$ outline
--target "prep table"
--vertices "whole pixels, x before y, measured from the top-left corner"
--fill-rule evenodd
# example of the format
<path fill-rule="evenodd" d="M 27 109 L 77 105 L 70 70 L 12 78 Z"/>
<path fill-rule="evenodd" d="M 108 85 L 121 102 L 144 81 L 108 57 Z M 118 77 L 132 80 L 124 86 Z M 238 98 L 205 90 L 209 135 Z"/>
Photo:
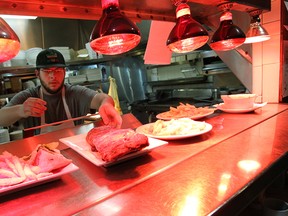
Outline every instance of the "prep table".
<path fill-rule="evenodd" d="M 60 147 L 62 154 L 71 159 L 80 169 L 74 172 L 64 175 L 58 180 L 12 193 L 0 196 L 0 215 L 70 215 L 75 214 L 86 215 L 234 215 L 238 213 L 257 197 L 259 193 L 269 185 L 279 176 L 288 169 L 288 126 L 286 122 L 288 118 L 288 105 L 280 104 L 269 104 L 262 108 L 250 113 L 240 114 L 232 114 L 219 111 L 201 120 L 211 124 L 214 128 L 209 132 L 199 136 L 181 140 L 171 141 L 167 144 L 154 149 L 150 153 L 107 168 L 98 167 L 85 159 L 73 150 L 60 143 Z M 84 125 L 32 137 L 0 145 L 0 153 L 6 150 L 18 156 L 28 155 L 38 143 L 47 143 L 78 134 L 86 133 L 99 122 Z M 123 118 L 123 128 L 136 128 L 142 124 L 131 114 L 125 114 Z M 246 169 L 240 163 L 251 162 L 259 165 L 253 169 Z"/>

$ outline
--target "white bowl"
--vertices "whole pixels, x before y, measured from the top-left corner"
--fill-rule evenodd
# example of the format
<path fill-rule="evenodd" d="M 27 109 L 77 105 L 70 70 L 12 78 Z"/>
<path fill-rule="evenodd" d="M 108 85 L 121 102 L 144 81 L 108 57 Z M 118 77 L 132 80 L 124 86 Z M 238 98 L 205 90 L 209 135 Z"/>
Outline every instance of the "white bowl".
<path fill-rule="evenodd" d="M 221 97 L 224 102 L 224 104 L 225 108 L 234 109 L 248 109 L 253 107 L 254 105 L 255 100 L 257 96 L 255 95 L 257 94 L 235 94 L 231 95 L 221 95 Z"/>
<path fill-rule="evenodd" d="M 29 65 L 36 65 L 36 59 L 38 55 L 43 49 L 42 48 L 34 47 L 36 48 L 31 48 L 27 50 L 26 51 L 26 58 Z"/>

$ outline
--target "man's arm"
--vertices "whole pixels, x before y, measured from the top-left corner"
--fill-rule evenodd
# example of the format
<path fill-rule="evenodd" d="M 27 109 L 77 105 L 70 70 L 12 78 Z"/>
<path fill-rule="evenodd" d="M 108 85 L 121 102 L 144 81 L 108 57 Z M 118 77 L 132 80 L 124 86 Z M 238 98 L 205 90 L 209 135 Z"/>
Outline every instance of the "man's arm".
<path fill-rule="evenodd" d="M 0 126 L 7 127 L 13 124 L 18 121 L 18 120 L 22 118 L 20 115 L 21 111 L 19 110 L 23 109 L 20 107 L 23 105 L 17 105 L 9 107 L 4 107 L 0 109 Z"/>
<path fill-rule="evenodd" d="M 99 109 L 102 104 L 107 104 L 105 103 L 111 104 L 114 108 L 114 101 L 112 97 L 107 94 L 103 93 L 97 93 L 93 98 L 91 102 L 90 107 L 91 109 L 95 109 L 99 110 Z"/>
<path fill-rule="evenodd" d="M 30 116 L 37 117 L 39 117 L 44 114 L 45 110 L 47 109 L 46 107 L 46 103 L 44 100 L 37 98 L 30 97 L 22 104 L 11 106 L 7 106 L 0 109 L 0 126 L 2 126 L 6 127 L 11 125 L 22 118 L 26 118 Z"/>
<path fill-rule="evenodd" d="M 122 123 L 122 118 L 114 107 L 114 101 L 112 97 L 104 93 L 97 93 L 93 98 L 91 102 L 90 108 L 93 109 L 97 109 L 105 125 L 109 125 L 118 128 L 120 128 Z"/>

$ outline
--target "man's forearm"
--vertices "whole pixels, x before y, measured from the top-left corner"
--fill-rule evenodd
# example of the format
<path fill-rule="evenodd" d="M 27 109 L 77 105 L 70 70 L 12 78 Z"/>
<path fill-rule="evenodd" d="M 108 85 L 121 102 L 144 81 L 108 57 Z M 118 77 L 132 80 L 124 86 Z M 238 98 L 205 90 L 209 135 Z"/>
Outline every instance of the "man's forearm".
<path fill-rule="evenodd" d="M 91 104 L 91 108 L 94 109 L 99 109 L 100 106 L 105 103 L 110 103 L 113 107 L 114 105 L 114 101 L 112 97 L 104 93 L 99 93 L 97 94 L 96 94 L 92 100 Z"/>
<path fill-rule="evenodd" d="M 20 119 L 21 119 L 20 112 L 21 106 L 23 105 L 17 105 L 9 107 L 4 107 L 1 109 L 0 110 L 0 126 L 2 126 L 6 127 L 11 125 Z"/>

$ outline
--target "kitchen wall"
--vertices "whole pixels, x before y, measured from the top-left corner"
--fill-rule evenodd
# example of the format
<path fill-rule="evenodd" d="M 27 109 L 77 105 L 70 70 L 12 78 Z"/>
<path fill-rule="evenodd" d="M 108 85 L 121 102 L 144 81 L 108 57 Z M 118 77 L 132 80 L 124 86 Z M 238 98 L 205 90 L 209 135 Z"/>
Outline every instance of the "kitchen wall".
<path fill-rule="evenodd" d="M 280 79 L 282 71 L 282 64 L 281 60 L 282 56 L 281 41 L 281 4 L 282 0 L 271 0 L 271 12 L 264 13 L 262 16 L 263 25 L 269 33 L 271 37 L 271 39 L 265 42 L 253 44 L 252 48 L 253 66 L 252 75 L 253 73 L 253 93 L 255 93 L 262 96 L 262 101 L 267 101 L 271 103 L 278 103 L 282 99 L 280 95 L 280 91 L 282 83 Z"/>
<path fill-rule="evenodd" d="M 47 48 L 54 46 L 66 46 L 75 50 L 81 49 L 85 48 L 85 43 L 89 42 L 89 37 L 93 27 L 95 23 L 95 21 L 78 20 L 70 19 L 42 18 L 38 17 L 37 19 L 33 20 L 7 19 L 6 20 L 8 24 L 12 27 L 17 34 L 20 40 L 21 44 L 21 49 L 26 50 L 34 47 Z"/>
<path fill-rule="evenodd" d="M 54 46 L 66 46 L 75 50 L 76 51 L 85 48 L 85 44 L 89 41 L 90 35 L 94 26 L 98 22 L 94 20 L 65 19 L 57 18 L 45 18 L 39 17 L 35 20 L 15 19 L 5 19 L 5 20 L 17 34 L 20 40 L 21 44 L 21 49 L 26 50 L 35 47 L 48 48 Z M 137 23 L 138 27 L 141 28 L 142 37 L 141 38 L 141 43 L 146 43 L 148 39 L 148 33 L 150 25 L 150 21 L 143 21 Z"/>
<path fill-rule="evenodd" d="M 243 71 L 241 80 L 244 84 L 246 80 L 251 80 L 251 91 L 261 96 L 261 101 L 266 101 L 276 103 L 281 99 L 279 91 L 282 87 L 281 76 L 282 67 L 281 62 L 282 53 L 281 48 L 281 0 L 272 0 L 272 11 L 262 14 L 262 21 L 265 27 L 271 35 L 271 39 L 265 42 L 253 44 L 251 54 L 253 63 L 252 66 L 252 71 L 248 70 Z M 22 20 L 12 21 L 14 20 L 6 20 L 19 36 L 21 43 L 21 49 L 25 50 L 34 47 L 66 46 L 68 46 L 76 50 L 86 47 L 84 45 L 88 40 L 90 33 L 96 21 L 83 21 L 65 19 L 65 20 L 49 18 L 38 18 L 32 21 Z M 174 71 L 173 66 L 171 69 L 167 69 L 165 73 L 160 70 L 159 74 L 164 78 L 174 78 L 180 75 L 185 76 L 182 74 L 176 74 L 168 71 Z M 142 22 L 143 26 L 148 26 L 147 23 Z M 239 68 L 239 65 L 234 66 Z"/>

